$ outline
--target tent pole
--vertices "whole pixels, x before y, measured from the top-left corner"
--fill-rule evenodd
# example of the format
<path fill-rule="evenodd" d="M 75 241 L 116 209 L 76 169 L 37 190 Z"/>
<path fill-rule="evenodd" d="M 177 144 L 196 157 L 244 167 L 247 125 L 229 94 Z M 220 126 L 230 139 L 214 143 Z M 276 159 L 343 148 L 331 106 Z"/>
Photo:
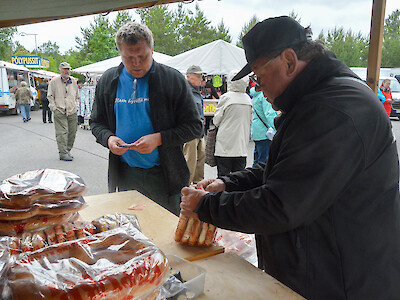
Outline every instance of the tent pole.
<path fill-rule="evenodd" d="M 383 36 L 384 23 L 386 0 L 373 0 L 370 35 L 369 50 L 368 56 L 367 71 L 367 83 L 373 91 L 377 94 L 381 61 Z"/>

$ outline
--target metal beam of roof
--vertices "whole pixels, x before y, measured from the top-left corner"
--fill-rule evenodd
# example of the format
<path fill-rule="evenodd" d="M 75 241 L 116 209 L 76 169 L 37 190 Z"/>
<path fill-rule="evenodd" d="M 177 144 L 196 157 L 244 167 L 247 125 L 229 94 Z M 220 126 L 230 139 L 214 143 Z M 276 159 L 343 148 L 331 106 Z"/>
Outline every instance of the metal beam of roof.
<path fill-rule="evenodd" d="M 177 2 L 185 2 L 182 0 L 99 0 L 73 0 L 65 1 L 43 0 L 17 0 L 13 1 L 5 0 L 0 0 L 0 24 L 0 28 L 16 26 L 48 21 L 75 17 L 94 14 L 107 13 L 114 11 L 136 8 L 150 7 L 155 5 L 172 3 Z"/>

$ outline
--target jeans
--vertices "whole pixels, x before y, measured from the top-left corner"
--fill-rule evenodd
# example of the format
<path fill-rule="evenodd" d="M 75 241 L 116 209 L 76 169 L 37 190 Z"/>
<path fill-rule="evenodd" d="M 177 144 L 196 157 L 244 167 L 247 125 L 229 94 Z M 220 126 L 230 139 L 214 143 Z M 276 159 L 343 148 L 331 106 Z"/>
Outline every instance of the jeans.
<path fill-rule="evenodd" d="M 121 179 L 118 185 L 118 190 L 121 191 L 136 190 L 146 196 L 166 209 L 178 216 L 180 212 L 180 202 L 181 194 L 169 195 L 166 182 L 162 169 L 159 165 L 149 169 L 144 169 L 135 167 L 131 167 L 127 164 L 123 162 L 121 171 L 119 176 Z"/>
<path fill-rule="evenodd" d="M 30 104 L 21 104 L 19 105 L 20 109 L 21 115 L 23 119 L 23 121 L 27 121 L 30 117 L 30 108 L 31 108 Z"/>
<path fill-rule="evenodd" d="M 54 118 L 56 138 L 57 143 L 60 156 L 61 155 L 66 155 L 72 148 L 75 140 L 77 128 L 78 127 L 77 120 L 77 113 L 71 114 L 73 115 L 68 115 L 64 114 L 57 110 L 54 110 Z"/>
<path fill-rule="evenodd" d="M 257 165 L 259 163 L 265 163 L 268 156 L 271 142 L 271 140 L 267 139 L 265 140 L 255 141 L 254 158 L 253 167 Z"/>
<path fill-rule="evenodd" d="M 217 170 L 217 175 L 218 177 L 227 175 L 233 172 L 244 170 L 246 166 L 246 157 L 224 157 L 216 156 Z"/>

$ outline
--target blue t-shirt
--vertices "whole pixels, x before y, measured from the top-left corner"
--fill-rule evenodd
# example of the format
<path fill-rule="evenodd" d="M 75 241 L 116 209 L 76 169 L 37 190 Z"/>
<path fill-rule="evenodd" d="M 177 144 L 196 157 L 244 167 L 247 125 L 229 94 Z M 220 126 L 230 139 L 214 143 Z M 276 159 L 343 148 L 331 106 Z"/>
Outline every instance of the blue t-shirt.
<path fill-rule="evenodd" d="M 120 75 L 119 79 L 114 107 L 116 116 L 116 135 L 127 143 L 133 143 L 143 136 L 154 133 L 154 131 L 150 116 L 149 89 L 148 81 L 149 73 L 141 78 L 136 78 L 129 74 L 125 67 L 124 67 Z M 134 150 L 129 150 L 122 155 L 122 160 L 132 167 L 137 167 L 146 169 L 160 165 L 158 151 L 157 147 L 154 151 L 148 154 L 142 154 Z"/>

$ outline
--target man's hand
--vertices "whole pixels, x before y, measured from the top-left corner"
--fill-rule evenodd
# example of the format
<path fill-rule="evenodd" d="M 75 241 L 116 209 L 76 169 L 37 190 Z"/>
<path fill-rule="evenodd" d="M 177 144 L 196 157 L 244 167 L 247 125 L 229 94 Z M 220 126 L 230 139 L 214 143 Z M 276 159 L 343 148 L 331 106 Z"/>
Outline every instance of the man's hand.
<path fill-rule="evenodd" d="M 198 205 L 201 199 L 204 195 L 208 193 L 208 192 L 202 190 L 186 187 L 184 187 L 181 191 L 182 195 L 180 207 L 181 207 L 181 214 L 188 217 L 192 217 L 198 219 L 198 214 L 192 211 L 198 206 Z"/>
<path fill-rule="evenodd" d="M 125 153 L 128 149 L 129 148 L 123 148 L 119 146 L 125 144 L 125 143 L 123 140 L 116 136 L 110 136 L 108 140 L 108 146 L 111 152 L 116 155 L 121 155 Z"/>
<path fill-rule="evenodd" d="M 135 146 L 131 149 L 137 151 L 142 154 L 146 154 L 150 153 L 155 150 L 158 146 L 162 145 L 161 133 L 153 133 L 155 134 L 151 134 L 143 136 L 133 143 Z"/>
<path fill-rule="evenodd" d="M 206 190 L 204 191 L 211 192 L 217 192 L 224 191 L 226 187 L 225 183 L 220 179 L 206 179 L 201 181 L 196 184 L 196 188 Z"/>

